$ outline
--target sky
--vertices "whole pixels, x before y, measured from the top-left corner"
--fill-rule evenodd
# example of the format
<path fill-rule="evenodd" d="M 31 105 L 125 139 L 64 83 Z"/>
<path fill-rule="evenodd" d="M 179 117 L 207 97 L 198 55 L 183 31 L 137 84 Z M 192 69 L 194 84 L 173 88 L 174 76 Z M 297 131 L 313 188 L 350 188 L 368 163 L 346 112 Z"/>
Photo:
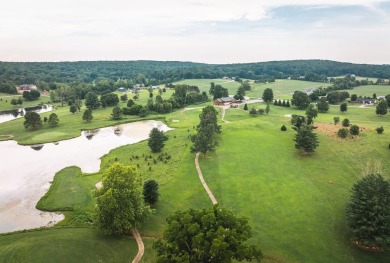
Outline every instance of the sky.
<path fill-rule="evenodd" d="M 390 1 L 373 0 L 190 0 L 55 0 L 3 0 L 0 4 L 0 61 L 52 61 L 135 60 L 186 61 L 220 64 L 302 59 L 323 59 L 366 64 L 390 64 Z"/>

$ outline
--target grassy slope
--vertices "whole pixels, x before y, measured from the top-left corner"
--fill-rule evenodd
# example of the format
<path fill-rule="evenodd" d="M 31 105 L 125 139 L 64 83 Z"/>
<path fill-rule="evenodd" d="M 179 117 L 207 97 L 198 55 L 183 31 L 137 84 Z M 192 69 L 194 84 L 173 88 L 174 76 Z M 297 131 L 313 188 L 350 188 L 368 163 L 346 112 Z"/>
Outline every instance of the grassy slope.
<path fill-rule="evenodd" d="M 363 96 L 372 97 L 375 92 L 377 96 L 385 96 L 389 94 L 390 94 L 390 85 L 366 85 L 368 86 L 363 86 L 355 87 L 354 89 L 350 90 L 344 90 L 352 94 L 356 94 L 359 96 Z"/>
<path fill-rule="evenodd" d="M 13 98 L 17 99 L 22 96 L 20 95 L 12 95 L 8 94 L 0 93 L 0 111 L 7 110 L 17 109 L 21 107 L 34 106 L 36 106 L 40 104 L 41 103 L 46 103 L 50 102 L 50 100 L 49 96 L 41 96 L 38 100 L 32 101 L 23 101 L 23 104 L 21 105 L 13 105 L 10 103 Z"/>
<path fill-rule="evenodd" d="M 61 229 L 54 229 L 39 231 L 20 233 L 10 235 L 0 236 L 0 262 L 28 262 L 32 263 L 51 262 L 62 262 L 66 263 L 75 262 L 131 262 L 137 252 L 137 245 L 134 239 L 127 237 L 107 237 L 89 228 L 65 228 Z"/>
<path fill-rule="evenodd" d="M 222 85 L 223 87 L 228 89 L 230 95 L 234 95 L 240 85 L 240 83 L 234 81 L 221 79 L 186 79 L 188 80 L 183 80 L 172 84 L 185 84 L 198 86 L 201 92 L 204 91 L 209 92 L 210 87 L 210 83 L 213 82 L 217 85 L 218 84 Z"/>

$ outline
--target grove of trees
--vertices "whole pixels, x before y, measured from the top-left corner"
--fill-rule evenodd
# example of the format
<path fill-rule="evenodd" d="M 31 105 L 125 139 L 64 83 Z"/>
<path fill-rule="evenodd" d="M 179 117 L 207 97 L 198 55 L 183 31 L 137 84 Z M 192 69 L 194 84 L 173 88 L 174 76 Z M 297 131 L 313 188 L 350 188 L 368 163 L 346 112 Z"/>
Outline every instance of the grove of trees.
<path fill-rule="evenodd" d="M 261 251 L 258 247 L 244 243 L 251 237 L 251 229 L 246 218 L 236 216 L 230 211 L 217 205 L 212 208 L 199 210 L 192 209 L 185 211 L 179 211 L 167 218 L 167 226 L 163 234 L 163 238 L 158 239 L 155 245 L 158 256 L 158 262 L 213 262 L 218 263 L 222 262 L 243 261 L 243 260 L 250 261 L 254 260 L 259 262 L 262 257 Z"/>

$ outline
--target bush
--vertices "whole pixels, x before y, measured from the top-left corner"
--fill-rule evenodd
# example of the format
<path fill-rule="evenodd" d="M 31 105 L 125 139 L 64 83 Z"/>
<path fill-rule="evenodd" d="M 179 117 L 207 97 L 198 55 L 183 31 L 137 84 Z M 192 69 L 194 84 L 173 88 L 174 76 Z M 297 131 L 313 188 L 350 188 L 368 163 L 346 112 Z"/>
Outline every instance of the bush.
<path fill-rule="evenodd" d="M 249 114 L 256 115 L 257 113 L 256 109 L 254 108 L 252 108 L 249 112 Z"/>
<path fill-rule="evenodd" d="M 345 127 L 349 127 L 350 123 L 349 119 L 345 118 L 342 122 L 342 126 Z"/>
<path fill-rule="evenodd" d="M 258 111 L 260 115 L 263 115 L 265 111 L 264 109 L 259 109 Z"/>
<path fill-rule="evenodd" d="M 342 128 L 338 130 L 337 135 L 341 138 L 345 138 L 347 137 L 349 132 L 348 129 L 344 128 Z"/>
<path fill-rule="evenodd" d="M 382 134 L 384 131 L 384 130 L 383 126 L 376 128 L 376 130 L 378 134 Z"/>
<path fill-rule="evenodd" d="M 334 121 L 335 126 L 336 125 L 340 122 L 340 118 L 338 117 L 334 117 L 333 119 Z"/>
<path fill-rule="evenodd" d="M 287 129 L 288 128 L 284 125 L 281 126 L 281 131 L 286 131 Z"/>
<path fill-rule="evenodd" d="M 248 107 L 246 103 L 244 106 L 244 110 L 248 110 Z"/>
<path fill-rule="evenodd" d="M 352 135 L 359 135 L 359 126 L 355 125 L 352 125 L 350 129 L 351 136 Z"/>
<path fill-rule="evenodd" d="M 159 190 L 159 186 L 157 182 L 158 181 L 152 180 L 154 179 L 150 179 L 146 181 L 145 182 L 143 186 L 143 194 L 145 203 L 150 204 L 148 205 L 153 205 L 157 203 L 159 195 L 158 188 Z"/>

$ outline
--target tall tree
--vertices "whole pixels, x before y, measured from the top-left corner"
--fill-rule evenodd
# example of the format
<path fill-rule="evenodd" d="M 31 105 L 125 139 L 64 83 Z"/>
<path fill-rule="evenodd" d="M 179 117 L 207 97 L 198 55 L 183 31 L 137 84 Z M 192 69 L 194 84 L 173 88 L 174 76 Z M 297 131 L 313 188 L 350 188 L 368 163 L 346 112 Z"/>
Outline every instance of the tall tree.
<path fill-rule="evenodd" d="M 77 110 L 77 106 L 74 104 L 72 104 L 69 109 L 71 113 L 73 113 L 74 114 Z"/>
<path fill-rule="evenodd" d="M 217 146 L 217 142 L 215 138 L 215 134 L 221 133 L 221 126 L 218 125 L 217 120 L 217 112 L 213 106 L 208 106 L 202 109 L 202 113 L 199 115 L 200 121 L 199 125 L 197 127 L 197 134 L 192 136 L 191 139 L 193 143 L 191 150 L 193 152 L 201 152 L 204 156 L 209 151 L 214 151 L 216 146 Z"/>
<path fill-rule="evenodd" d="M 340 106 L 340 111 L 342 112 L 346 112 L 348 108 L 347 103 L 342 103 Z"/>
<path fill-rule="evenodd" d="M 155 205 L 158 201 L 159 194 L 158 189 L 159 189 L 159 185 L 157 181 L 152 179 L 148 179 L 150 180 L 145 181 L 143 185 L 143 194 L 145 203 L 152 205 Z"/>
<path fill-rule="evenodd" d="M 254 246 L 250 246 L 244 243 L 251 237 L 251 229 L 246 218 L 235 216 L 231 211 L 221 208 L 216 205 L 213 208 L 198 210 L 191 209 L 183 212 L 179 211 L 167 218 L 167 226 L 163 234 L 163 238 L 159 239 L 155 245 L 158 256 L 158 262 L 213 262 L 217 263 L 221 262 L 244 261 L 242 260 L 250 261 L 254 260 L 259 261 L 263 257 L 260 249 Z"/>
<path fill-rule="evenodd" d="M 313 131 L 313 126 L 311 125 L 304 124 L 299 127 L 301 128 L 296 128 L 294 129 L 298 132 L 297 133 L 294 140 L 296 142 L 295 147 L 297 149 L 303 149 L 305 153 L 314 152 L 315 148 L 319 146 L 319 144 L 317 136 Z"/>
<path fill-rule="evenodd" d="M 160 152 L 163 148 L 165 146 L 164 143 L 168 138 L 166 137 L 164 133 L 157 128 L 153 128 L 149 134 L 148 145 L 150 148 L 152 152 Z"/>
<path fill-rule="evenodd" d="M 89 92 L 86 94 L 85 105 L 87 108 L 92 110 L 97 108 L 101 105 L 100 104 L 97 94 L 94 92 Z"/>
<path fill-rule="evenodd" d="M 48 124 L 51 128 L 52 127 L 58 126 L 59 120 L 59 119 L 56 113 L 51 113 L 49 116 L 48 120 Z"/>
<path fill-rule="evenodd" d="M 118 120 L 122 119 L 122 111 L 120 107 L 116 106 L 117 107 L 114 107 L 112 111 L 111 118 L 114 120 Z"/>
<path fill-rule="evenodd" d="M 324 113 L 324 112 L 328 112 L 329 110 L 329 104 L 326 100 L 326 98 L 321 98 L 317 104 L 317 107 L 318 111 Z"/>
<path fill-rule="evenodd" d="M 369 174 L 352 186 L 352 194 L 349 202 L 346 207 L 346 217 L 354 238 L 363 245 L 376 246 L 386 246 L 390 245 L 390 181 L 384 179 L 382 175 L 378 174 Z"/>
<path fill-rule="evenodd" d="M 245 90 L 243 86 L 240 86 L 237 91 L 237 94 L 233 97 L 238 100 L 243 100 L 245 95 Z"/>
<path fill-rule="evenodd" d="M 318 114 L 318 110 L 316 109 L 314 104 L 310 104 L 307 108 L 306 110 L 307 124 L 312 124 L 314 119 L 315 118 L 316 118 Z"/>
<path fill-rule="evenodd" d="M 273 94 L 273 90 L 270 88 L 266 88 L 263 92 L 262 98 L 264 102 L 272 102 L 274 97 Z"/>
<path fill-rule="evenodd" d="M 40 115 L 37 113 L 32 111 L 28 111 L 24 116 L 25 120 L 23 124 L 24 124 L 25 129 L 31 128 L 34 129 L 38 128 L 42 126 L 42 121 Z"/>
<path fill-rule="evenodd" d="M 381 100 L 376 107 L 376 114 L 382 116 L 388 113 L 388 105 L 386 100 Z"/>
<path fill-rule="evenodd" d="M 91 109 L 86 109 L 83 114 L 82 119 L 87 122 L 93 121 L 92 120 L 93 118 L 92 111 Z"/>
<path fill-rule="evenodd" d="M 298 109 L 306 109 L 309 104 L 310 104 L 310 100 L 307 94 L 301 91 L 295 91 L 294 93 L 291 101 L 292 105 L 294 105 L 298 107 Z"/>
<path fill-rule="evenodd" d="M 134 228 L 139 226 L 142 222 L 150 213 L 150 209 L 144 204 L 144 200 L 142 194 L 142 178 L 138 171 L 136 166 L 127 166 L 117 163 L 108 168 L 102 177 L 102 188 L 95 191 L 96 199 L 96 204 L 94 224 L 106 234 L 127 234 Z"/>

